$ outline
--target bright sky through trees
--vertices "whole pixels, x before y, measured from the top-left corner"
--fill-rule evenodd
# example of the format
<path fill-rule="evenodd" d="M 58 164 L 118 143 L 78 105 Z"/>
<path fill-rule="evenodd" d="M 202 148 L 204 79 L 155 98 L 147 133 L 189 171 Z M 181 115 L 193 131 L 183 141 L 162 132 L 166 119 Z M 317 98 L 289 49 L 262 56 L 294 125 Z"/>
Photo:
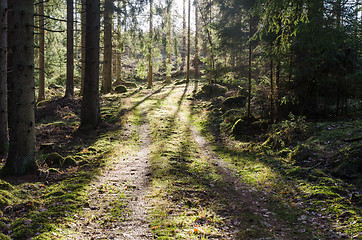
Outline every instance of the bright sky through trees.
<path fill-rule="evenodd" d="M 171 20 L 173 24 L 172 24 L 175 28 L 175 30 L 180 31 L 182 30 L 182 24 L 183 4 L 183 0 L 173 0 L 172 5 L 172 18 Z M 141 27 L 144 32 L 147 32 L 149 29 L 149 22 L 148 24 L 149 18 L 149 7 L 148 4 L 144 11 L 139 17 L 139 22 L 141 23 Z M 195 18 L 193 1 L 191 1 L 192 6 L 191 7 L 191 31 L 194 32 L 195 28 L 194 23 L 193 25 L 194 21 Z M 154 10 L 155 15 L 153 21 L 154 28 L 156 28 L 161 24 L 162 20 L 162 16 L 157 16 Z M 154 8 L 163 6 L 163 9 L 166 5 L 166 1 L 164 0 L 155 0 L 154 3 Z M 186 15 L 188 6 L 186 0 Z M 187 15 L 186 18 L 187 20 Z"/>

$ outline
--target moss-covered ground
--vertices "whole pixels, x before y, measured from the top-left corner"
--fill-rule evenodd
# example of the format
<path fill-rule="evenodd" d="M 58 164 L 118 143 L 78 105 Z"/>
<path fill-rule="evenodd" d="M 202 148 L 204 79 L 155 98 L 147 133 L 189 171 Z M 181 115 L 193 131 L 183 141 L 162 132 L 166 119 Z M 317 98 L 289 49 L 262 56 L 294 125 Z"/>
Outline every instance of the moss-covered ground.
<path fill-rule="evenodd" d="M 268 129 L 260 122 L 257 128 L 261 131 L 245 129 L 245 125 L 237 126 L 244 132 L 236 137 L 233 133 L 237 130 L 235 124 L 243 110 L 227 110 L 219 106 L 220 99 L 217 95 L 213 99 L 195 98 L 195 93 L 200 89 L 200 83 L 192 81 L 188 84 L 180 78 L 176 85 L 156 82 L 154 89 L 141 89 L 123 94 L 102 95 L 101 112 L 103 123 L 98 130 L 84 133 L 77 130 L 79 125 L 80 103 L 79 99 L 68 100 L 59 98 L 42 104 L 37 111 L 37 158 L 39 169 L 38 174 L 17 178 L 3 177 L 0 181 L 0 239 L 92 239 L 92 235 L 79 235 L 88 227 L 101 232 L 113 231 L 124 232 L 122 222 L 128 221 L 140 199 L 133 195 L 138 187 L 125 182 L 114 184 L 102 180 L 111 174 L 114 180 L 115 168 L 127 168 L 125 158 L 131 159 L 147 148 L 144 155 L 150 167 L 150 173 L 146 174 L 149 184 L 146 195 L 142 195 L 143 205 L 138 206 L 146 209 L 143 219 L 146 223 L 141 226 L 147 234 L 142 239 L 356 239 L 362 238 L 360 162 L 361 141 L 357 139 L 361 133 L 361 120 L 319 122 L 309 123 L 305 119 L 293 117 Z M 107 238 L 105 233 L 99 235 L 98 239 Z"/>

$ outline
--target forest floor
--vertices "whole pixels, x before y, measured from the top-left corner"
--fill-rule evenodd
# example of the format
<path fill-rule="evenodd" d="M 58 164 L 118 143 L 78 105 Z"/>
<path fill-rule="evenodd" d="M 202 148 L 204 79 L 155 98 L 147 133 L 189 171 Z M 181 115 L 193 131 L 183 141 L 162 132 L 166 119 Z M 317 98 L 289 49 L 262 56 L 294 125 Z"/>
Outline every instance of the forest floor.
<path fill-rule="evenodd" d="M 159 83 L 152 89 L 138 89 L 126 94 L 109 94 L 102 97 L 102 117 L 105 121 L 99 130 L 83 133 L 76 131 L 79 124 L 79 100 L 59 100 L 46 103 L 37 111 L 38 127 L 38 156 L 40 168 L 38 176 L 28 176 L 20 179 L 6 178 L 0 182 L 0 219 L 0 239 L 28 239 L 165 239 L 361 239 L 361 217 L 359 209 L 349 202 L 342 213 L 338 210 L 334 213 L 325 211 L 334 194 L 304 195 L 299 192 L 309 186 L 320 188 L 307 182 L 301 182 L 296 178 L 286 178 L 274 163 L 275 157 L 262 154 L 246 154 L 233 147 L 238 144 L 229 138 L 220 149 L 220 141 L 213 138 L 215 136 L 207 122 L 205 103 L 193 97 L 200 87 L 197 82 L 167 85 Z M 298 168 L 297 177 L 306 174 Z M 317 171 L 313 176 L 323 175 Z M 337 179 L 333 186 L 339 186 Z M 268 163 L 264 158 L 271 159 Z"/>

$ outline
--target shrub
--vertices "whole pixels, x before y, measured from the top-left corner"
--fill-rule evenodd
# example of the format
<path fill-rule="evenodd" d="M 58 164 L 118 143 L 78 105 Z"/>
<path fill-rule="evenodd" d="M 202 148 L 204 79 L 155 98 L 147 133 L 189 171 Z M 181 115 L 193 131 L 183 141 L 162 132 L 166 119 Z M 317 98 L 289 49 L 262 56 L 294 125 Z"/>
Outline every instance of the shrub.
<path fill-rule="evenodd" d="M 306 135 L 308 128 L 306 121 L 304 116 L 294 116 L 293 114 L 289 114 L 289 119 L 281 122 L 277 124 L 272 124 L 272 130 L 270 131 L 268 139 L 262 144 L 265 146 L 269 146 L 273 148 L 271 149 L 276 149 L 284 147 L 289 144 L 295 141 L 303 139 Z"/>

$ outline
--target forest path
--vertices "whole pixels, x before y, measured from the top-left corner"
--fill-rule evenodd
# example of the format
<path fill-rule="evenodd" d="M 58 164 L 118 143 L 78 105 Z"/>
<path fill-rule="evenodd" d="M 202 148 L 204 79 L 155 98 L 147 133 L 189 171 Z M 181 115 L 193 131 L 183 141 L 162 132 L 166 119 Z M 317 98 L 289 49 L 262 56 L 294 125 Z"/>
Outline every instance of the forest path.
<path fill-rule="evenodd" d="M 123 147 L 115 151 L 112 161 L 90 188 L 88 208 L 80 214 L 71 226 L 67 239 L 124 239 L 128 240 L 159 239 L 315 239 L 311 225 L 301 211 L 288 212 L 289 208 L 281 201 L 275 199 L 270 192 L 261 190 L 243 181 L 241 176 L 213 150 L 213 146 L 200 132 L 198 121 L 200 121 L 197 111 L 193 110 L 192 94 L 198 87 L 196 82 L 191 84 L 157 86 L 152 90 L 141 90 L 124 99 L 124 106 L 128 113 L 122 118 L 127 121 L 120 137 L 123 142 Z"/>
<path fill-rule="evenodd" d="M 200 133 L 197 122 L 199 117 L 194 109 L 192 94 L 198 87 L 197 82 L 188 84 L 165 86 L 145 100 L 139 101 L 147 110 L 152 140 L 150 157 L 152 173 L 152 182 L 149 196 L 152 205 L 150 214 L 152 230 L 155 238 L 166 239 L 315 239 L 303 214 L 297 216 L 295 212 L 284 214 L 288 209 L 283 202 L 275 201 L 271 195 L 241 181 L 241 177 L 219 156 L 212 151 L 213 146 Z"/>
<path fill-rule="evenodd" d="M 111 159 L 102 173 L 92 184 L 89 191 L 88 202 L 87 207 L 77 216 L 75 216 L 76 221 L 69 226 L 68 234 L 64 234 L 66 239 L 114 239 L 137 240 L 151 239 L 152 235 L 149 229 L 149 222 L 147 213 L 149 206 L 147 198 L 150 182 L 150 165 L 149 161 L 150 145 L 150 127 L 148 123 L 146 111 L 142 106 L 136 108 L 131 99 L 125 99 L 124 107 L 130 112 L 124 116 L 122 120 L 126 122 L 120 136 L 114 136 L 123 142 L 122 148 L 115 150 Z"/>

